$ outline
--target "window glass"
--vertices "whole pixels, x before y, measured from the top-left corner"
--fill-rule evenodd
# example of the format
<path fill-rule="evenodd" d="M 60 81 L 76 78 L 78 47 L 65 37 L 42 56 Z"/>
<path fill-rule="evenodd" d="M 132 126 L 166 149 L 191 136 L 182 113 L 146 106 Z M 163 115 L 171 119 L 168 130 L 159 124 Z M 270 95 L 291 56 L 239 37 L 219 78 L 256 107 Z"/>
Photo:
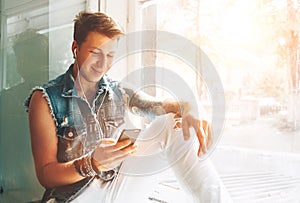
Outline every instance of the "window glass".
<path fill-rule="evenodd" d="M 28 1 L 30 0 L 3 0 L 1 3 L 1 22 L 0 77 L 0 188 L 4 193 L 0 195 L 0 202 L 31 202 L 41 199 L 44 190 L 38 182 L 35 174 L 33 160 L 31 150 L 27 114 L 25 110 L 24 103 L 32 88 L 42 84 L 64 72 L 72 61 L 71 45 L 72 41 L 72 24 L 75 14 L 86 8 L 86 0 L 63 1 L 53 0 L 48 1 L 42 0 Z"/>
<path fill-rule="evenodd" d="M 166 0 L 157 2 L 157 29 L 173 33 L 191 41 L 199 47 L 208 55 L 218 73 L 222 83 L 226 100 L 226 118 L 221 138 L 212 157 L 213 160 L 233 195 L 234 200 L 238 202 L 246 201 L 250 199 L 254 201 L 264 199 L 270 201 L 275 197 L 271 195 L 268 200 L 267 195 L 273 193 L 272 184 L 277 184 L 288 189 L 280 192 L 287 194 L 293 190 L 292 199 L 296 201 L 295 193 L 297 184 L 290 184 L 292 180 L 298 180 L 300 175 L 295 171 L 299 171 L 300 133 L 300 97 L 299 34 L 298 30 L 300 9 L 299 1 L 266 0 L 262 1 L 240 0 L 231 0 L 227 1 L 217 0 Z M 174 70 L 187 80 L 192 89 L 194 88 L 202 104 L 209 110 L 211 105 L 210 90 L 205 87 L 205 78 L 201 81 L 191 72 L 184 69 L 198 69 L 190 66 L 168 54 L 157 54 L 157 64 L 167 69 Z M 280 182 L 276 175 L 284 179 L 286 183 Z M 200 73 L 208 67 L 201 66 Z M 260 181 L 260 177 L 266 178 L 266 182 Z M 278 194 L 280 189 L 274 189 L 274 193 Z M 283 195 L 282 201 L 289 195 Z M 272 183 L 267 182 L 273 179 Z"/>

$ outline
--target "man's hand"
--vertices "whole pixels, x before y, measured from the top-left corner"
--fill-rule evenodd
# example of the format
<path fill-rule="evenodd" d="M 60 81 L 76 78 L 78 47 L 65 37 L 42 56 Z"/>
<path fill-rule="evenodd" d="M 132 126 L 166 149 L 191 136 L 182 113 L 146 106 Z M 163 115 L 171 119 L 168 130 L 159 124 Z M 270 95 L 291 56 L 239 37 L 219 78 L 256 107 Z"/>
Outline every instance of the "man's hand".
<path fill-rule="evenodd" d="M 196 135 L 199 141 L 200 147 L 199 145 L 198 156 L 199 156 L 202 154 L 206 153 L 208 148 L 211 146 L 212 142 L 212 138 L 211 127 L 209 123 L 207 121 L 203 120 L 199 120 L 195 118 L 191 115 L 189 114 L 187 114 L 182 116 L 182 121 L 181 125 L 185 141 L 186 139 L 187 141 L 190 137 L 190 133 L 189 131 L 190 127 L 193 127 L 196 133 Z"/>
<path fill-rule="evenodd" d="M 113 169 L 119 165 L 125 158 L 136 151 L 137 147 L 136 145 L 130 145 L 131 143 L 130 139 L 125 140 L 117 142 L 115 145 L 104 146 L 106 145 L 101 145 L 101 141 L 100 143 L 93 153 L 92 157 L 94 164 L 98 169 L 100 171 L 107 171 Z"/>

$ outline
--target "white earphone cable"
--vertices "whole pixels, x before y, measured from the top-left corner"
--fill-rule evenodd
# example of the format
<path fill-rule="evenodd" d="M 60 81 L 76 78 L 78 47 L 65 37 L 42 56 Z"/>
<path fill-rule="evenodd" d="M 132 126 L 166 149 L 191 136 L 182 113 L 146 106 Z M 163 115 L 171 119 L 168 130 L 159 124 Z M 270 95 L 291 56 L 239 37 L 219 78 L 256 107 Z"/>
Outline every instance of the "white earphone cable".
<path fill-rule="evenodd" d="M 100 131 L 100 139 L 103 139 L 104 138 L 104 134 L 102 130 L 99 122 L 97 118 L 97 116 L 102 105 L 103 105 L 105 98 L 107 94 L 107 91 L 105 91 L 105 93 L 101 102 L 99 106 L 96 114 L 92 114 L 94 115 L 94 119 L 96 122 L 96 124 Z M 78 71 L 77 76 L 79 85 L 84 97 L 84 98 L 86 101 L 91 111 L 92 112 L 93 112 L 91 107 L 90 103 L 89 103 L 83 88 L 80 77 L 80 68 L 78 63 L 77 58 L 75 58 Z"/>

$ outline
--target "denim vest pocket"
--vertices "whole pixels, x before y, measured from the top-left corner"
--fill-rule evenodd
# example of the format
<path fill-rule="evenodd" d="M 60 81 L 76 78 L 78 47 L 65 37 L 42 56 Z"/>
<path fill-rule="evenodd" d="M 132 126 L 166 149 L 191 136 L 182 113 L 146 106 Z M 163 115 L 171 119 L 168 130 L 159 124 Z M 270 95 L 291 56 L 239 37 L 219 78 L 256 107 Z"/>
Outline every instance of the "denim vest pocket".
<path fill-rule="evenodd" d="M 100 110 L 100 112 L 97 116 L 97 118 L 100 122 L 102 129 L 104 129 L 104 133 L 106 136 L 107 137 L 112 137 L 112 136 L 115 132 L 117 128 L 124 124 L 124 104 L 123 102 L 115 101 L 113 102 L 108 102 L 104 104 L 103 105 Z"/>
<path fill-rule="evenodd" d="M 58 152 L 57 157 L 59 162 L 67 162 L 77 158 L 83 155 L 83 143 L 86 136 L 86 127 L 84 123 L 83 125 L 79 125 L 67 126 L 63 127 L 58 130 Z"/>

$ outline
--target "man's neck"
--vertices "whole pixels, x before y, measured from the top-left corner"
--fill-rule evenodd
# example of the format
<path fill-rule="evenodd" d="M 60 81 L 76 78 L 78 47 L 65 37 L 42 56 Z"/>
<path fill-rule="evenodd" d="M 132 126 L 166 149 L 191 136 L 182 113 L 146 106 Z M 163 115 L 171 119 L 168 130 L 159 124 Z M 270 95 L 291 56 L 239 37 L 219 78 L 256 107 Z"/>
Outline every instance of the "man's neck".
<path fill-rule="evenodd" d="M 74 76 L 75 82 L 74 80 L 75 86 L 75 87 L 79 96 L 86 99 L 91 105 L 94 100 L 98 87 L 98 83 L 96 82 L 91 82 L 87 80 L 78 72 L 78 68 L 76 68 L 76 64 L 74 64 L 73 70 Z"/>

